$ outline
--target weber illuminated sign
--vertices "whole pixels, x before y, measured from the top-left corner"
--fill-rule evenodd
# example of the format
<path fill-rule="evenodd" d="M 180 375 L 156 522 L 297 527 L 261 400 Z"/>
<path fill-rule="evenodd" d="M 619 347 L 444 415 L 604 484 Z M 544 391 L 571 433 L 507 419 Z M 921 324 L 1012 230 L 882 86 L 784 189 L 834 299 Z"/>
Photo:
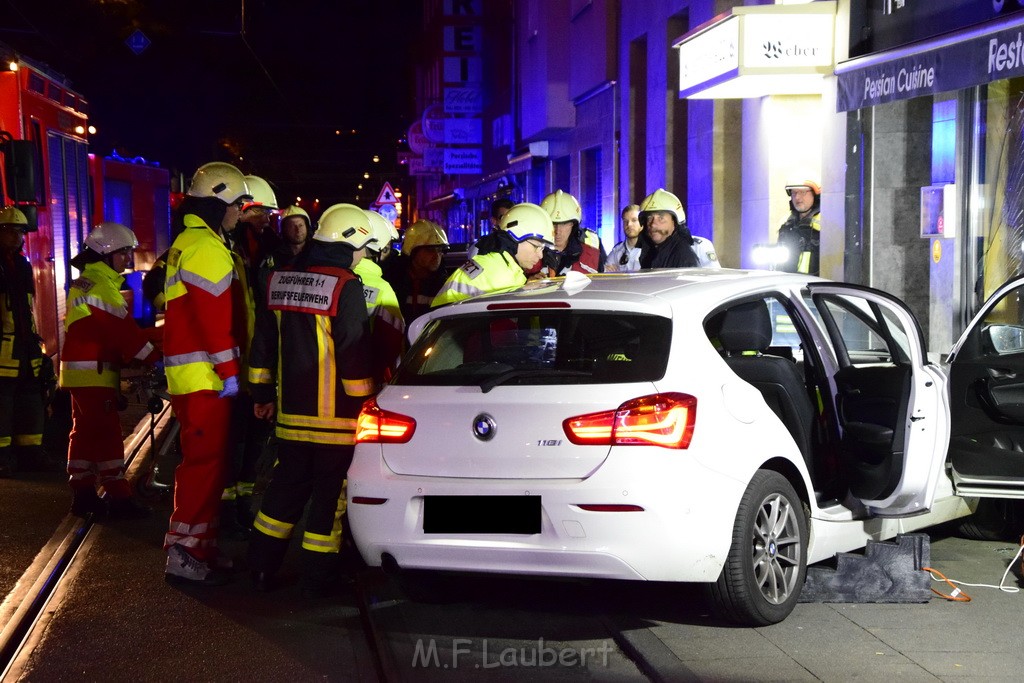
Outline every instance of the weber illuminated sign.
<path fill-rule="evenodd" d="M 774 94 L 812 94 L 822 92 L 822 76 L 832 72 L 833 57 L 835 2 L 817 2 L 803 5 L 782 5 L 735 7 L 732 12 L 693 30 L 678 41 L 680 77 L 679 96 L 701 98 L 732 98 L 755 97 Z"/>

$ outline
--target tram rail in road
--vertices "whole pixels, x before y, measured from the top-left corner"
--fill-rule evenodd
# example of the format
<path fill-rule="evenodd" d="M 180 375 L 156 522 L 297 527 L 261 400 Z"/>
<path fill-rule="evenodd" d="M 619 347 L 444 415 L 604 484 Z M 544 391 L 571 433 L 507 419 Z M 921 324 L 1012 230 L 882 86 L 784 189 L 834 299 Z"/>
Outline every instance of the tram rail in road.
<path fill-rule="evenodd" d="M 80 519 L 68 514 L 20 578 L 12 592 L 0 606 L 0 681 L 4 680 L 29 641 L 35 627 L 67 575 L 94 526 L 93 515 Z M 133 482 L 143 475 L 141 470 L 150 463 L 148 456 L 157 443 L 163 440 L 164 432 L 173 422 L 169 401 L 165 402 L 159 414 L 145 416 L 125 443 L 126 477 Z"/>

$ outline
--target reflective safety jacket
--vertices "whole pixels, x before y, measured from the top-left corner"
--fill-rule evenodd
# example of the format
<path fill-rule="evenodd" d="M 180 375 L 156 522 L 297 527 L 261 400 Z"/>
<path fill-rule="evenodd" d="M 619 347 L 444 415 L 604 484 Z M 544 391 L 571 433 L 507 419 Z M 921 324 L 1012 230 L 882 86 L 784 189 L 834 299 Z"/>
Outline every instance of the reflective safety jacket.
<path fill-rule="evenodd" d="M 244 297 L 232 257 L 223 240 L 196 215 L 188 213 L 184 218 L 185 229 L 176 238 L 168 254 L 165 287 L 164 361 L 169 394 L 180 395 L 205 390 L 221 391 L 225 378 L 238 375 L 240 371 L 240 347 L 247 333 L 238 321 L 246 319 L 236 309 Z"/>
<path fill-rule="evenodd" d="M 0 381 L 39 377 L 43 359 L 42 349 L 33 318 L 34 283 L 31 266 L 26 258 L 19 252 L 6 257 L 0 254 L 0 321 L 2 325 L 2 339 L 0 343 Z M 52 376 L 52 366 L 49 373 Z"/>
<path fill-rule="evenodd" d="M 269 314 L 259 316 L 250 358 L 249 379 L 253 401 L 258 404 L 277 401 L 276 436 L 285 440 L 336 446 L 354 445 L 355 423 L 363 401 L 377 390 L 372 377 L 367 314 L 361 284 L 349 269 L 317 265 L 301 270 L 275 270 L 270 277 L 267 294 Z"/>
<path fill-rule="evenodd" d="M 67 299 L 65 326 L 66 333 L 61 355 L 60 385 L 65 388 L 86 387 L 102 387 L 115 388 L 119 387 L 121 366 L 133 359 L 149 362 L 155 362 L 160 356 L 147 335 L 129 314 L 127 304 L 119 288 L 125 279 L 103 262 L 94 262 L 86 265 L 80 277 L 71 283 Z"/>
<path fill-rule="evenodd" d="M 570 271 L 574 271 L 589 274 L 604 272 L 604 263 L 605 255 L 599 237 L 596 232 L 586 229 L 580 229 L 582 238 L 573 235 L 559 263 L 558 275 L 563 275 Z"/>
<path fill-rule="evenodd" d="M 381 267 L 370 259 L 364 258 L 354 267 L 354 272 L 362 282 L 364 296 L 369 320 L 371 345 L 373 356 L 373 377 L 377 384 L 387 381 L 397 366 L 404 347 L 405 325 L 396 294 L 390 284 L 383 279 Z"/>
<path fill-rule="evenodd" d="M 780 228 L 778 233 L 777 244 L 784 245 L 788 248 L 788 259 L 780 266 L 780 270 L 815 275 L 819 275 L 820 225 L 819 211 L 814 211 L 808 216 L 801 218 L 798 213 L 794 211 Z"/>
<path fill-rule="evenodd" d="M 506 251 L 498 251 L 476 256 L 465 263 L 452 274 L 432 302 L 433 307 L 458 301 L 484 293 L 522 286 L 527 280 L 522 268 L 514 258 Z"/>

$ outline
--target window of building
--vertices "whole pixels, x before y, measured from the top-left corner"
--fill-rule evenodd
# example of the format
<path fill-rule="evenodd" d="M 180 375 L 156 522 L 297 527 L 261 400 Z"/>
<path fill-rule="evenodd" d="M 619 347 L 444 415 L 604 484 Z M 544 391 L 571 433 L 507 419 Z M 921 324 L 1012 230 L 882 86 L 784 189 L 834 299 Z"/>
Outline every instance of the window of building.
<path fill-rule="evenodd" d="M 602 186 L 601 179 L 601 150 L 599 146 L 583 150 L 581 157 L 581 185 L 580 200 L 582 211 L 582 226 L 595 231 L 600 231 L 601 227 Z"/>

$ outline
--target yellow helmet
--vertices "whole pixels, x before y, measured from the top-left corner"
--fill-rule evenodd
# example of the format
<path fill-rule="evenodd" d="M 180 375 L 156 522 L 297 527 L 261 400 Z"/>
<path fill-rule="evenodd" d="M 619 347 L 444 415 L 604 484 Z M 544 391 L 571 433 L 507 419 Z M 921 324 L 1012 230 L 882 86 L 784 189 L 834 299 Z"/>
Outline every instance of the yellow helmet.
<path fill-rule="evenodd" d="M 312 223 L 308 213 L 303 209 L 296 205 L 290 205 L 283 210 L 280 214 L 281 221 L 292 216 L 299 216 L 305 219 L 307 225 L 307 229 L 311 228 Z"/>
<path fill-rule="evenodd" d="M 540 205 L 550 216 L 553 223 L 560 223 L 574 221 L 578 224 L 581 222 L 582 215 L 581 206 L 575 197 L 561 190 L 558 190 L 546 196 L 542 201 Z"/>
<path fill-rule="evenodd" d="M 444 229 L 436 223 L 425 219 L 416 221 L 406 229 L 401 250 L 402 254 L 409 255 L 414 249 L 424 246 L 439 246 L 448 247 L 449 243 Z"/>
<path fill-rule="evenodd" d="M 114 222 L 103 222 L 95 226 L 84 240 L 85 246 L 102 255 L 107 255 L 126 248 L 134 248 L 138 246 L 138 241 L 134 232 L 122 224 Z"/>
<path fill-rule="evenodd" d="M 357 250 L 367 247 L 370 242 L 376 239 L 370 225 L 369 219 L 361 208 L 352 204 L 343 203 L 333 205 L 324 211 L 319 220 L 319 226 L 314 234 L 313 239 L 321 242 L 344 243 Z"/>
<path fill-rule="evenodd" d="M 384 251 L 390 244 L 399 238 L 398 232 L 394 225 L 380 214 L 374 211 L 364 210 L 370 222 L 371 230 L 376 238 L 376 242 L 371 242 L 368 246 L 369 249 L 378 252 Z"/>
<path fill-rule="evenodd" d="M 252 196 L 241 171 L 234 166 L 224 162 L 212 162 L 203 165 L 197 169 L 192 179 L 187 195 L 196 198 L 215 197 L 228 204 L 232 204 L 240 200 L 251 200 Z"/>
<path fill-rule="evenodd" d="M 245 180 L 247 187 L 252 195 L 253 199 L 244 206 L 243 210 L 251 208 L 255 206 L 260 206 L 272 210 L 276 210 L 279 208 L 275 194 L 269 183 L 265 180 L 255 175 L 246 175 Z"/>
<path fill-rule="evenodd" d="M 528 239 L 538 239 L 549 245 L 554 245 L 554 232 L 553 223 L 549 213 L 539 206 L 531 203 L 520 203 L 512 207 L 501 219 L 499 223 L 499 228 L 505 231 L 517 242 L 522 242 Z"/>
<path fill-rule="evenodd" d="M 686 220 L 685 213 L 678 197 L 672 193 L 660 188 L 649 195 L 641 202 L 640 206 L 639 219 L 642 226 L 646 224 L 646 213 L 656 211 L 667 211 L 671 213 L 675 216 L 677 224 L 684 224 Z"/>
<path fill-rule="evenodd" d="M 24 232 L 28 230 L 28 221 L 26 216 L 22 211 L 17 208 L 12 206 L 3 208 L 0 212 L 0 225 L 11 225 Z"/>

